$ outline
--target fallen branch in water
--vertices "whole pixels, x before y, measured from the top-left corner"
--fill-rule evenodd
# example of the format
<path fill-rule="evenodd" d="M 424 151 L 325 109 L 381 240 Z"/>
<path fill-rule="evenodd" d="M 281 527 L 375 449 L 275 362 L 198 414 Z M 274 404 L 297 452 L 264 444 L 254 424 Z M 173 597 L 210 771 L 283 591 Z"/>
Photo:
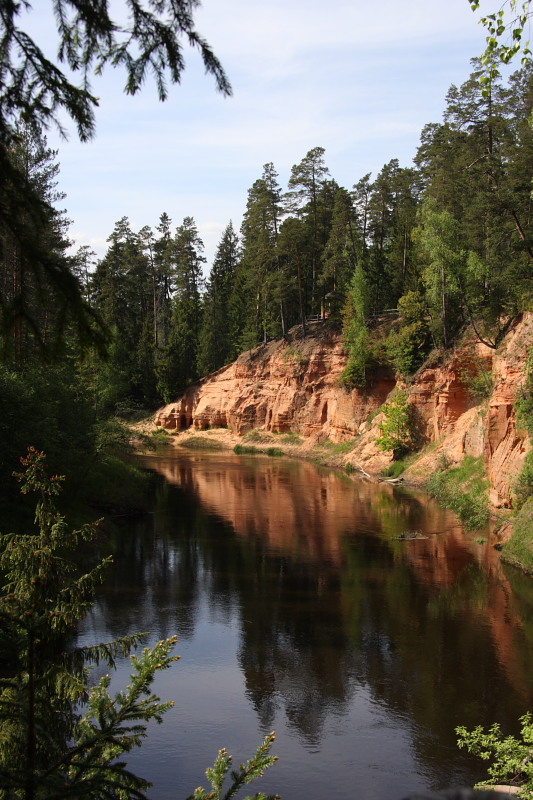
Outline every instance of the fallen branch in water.
<path fill-rule="evenodd" d="M 403 483 L 403 477 L 388 478 L 370 474 L 359 464 L 351 462 L 351 466 L 355 469 L 362 473 L 364 476 L 370 480 L 378 482 L 383 482 L 392 484 L 396 484 Z"/>

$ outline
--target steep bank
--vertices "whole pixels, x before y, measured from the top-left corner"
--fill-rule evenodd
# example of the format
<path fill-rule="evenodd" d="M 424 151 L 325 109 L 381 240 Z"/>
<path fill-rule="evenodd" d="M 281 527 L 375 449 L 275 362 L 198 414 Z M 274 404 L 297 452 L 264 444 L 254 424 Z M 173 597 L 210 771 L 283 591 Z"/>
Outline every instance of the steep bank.
<path fill-rule="evenodd" d="M 233 363 L 193 385 L 175 402 L 160 410 L 156 417 L 156 425 L 172 431 L 188 430 L 201 431 L 222 427 L 241 437 L 260 428 L 267 440 L 277 434 L 297 434 L 304 440 L 300 449 L 308 451 L 326 441 L 353 445 L 338 459 L 377 474 L 391 462 L 390 454 L 380 452 L 376 442 L 383 416 L 381 408 L 398 384 L 392 371 L 384 366 L 373 373 L 365 390 L 346 390 L 339 382 L 347 357 L 342 336 L 324 323 L 315 323 L 304 340 L 299 328 L 293 329 L 288 339 L 262 345 L 242 355 Z M 513 485 L 530 448 L 529 438 L 517 425 L 514 404 L 524 381 L 524 365 L 533 344 L 533 314 L 524 314 L 515 321 L 499 348 L 494 350 L 465 336 L 459 346 L 444 355 L 434 355 L 405 386 L 415 413 L 422 447 L 419 458 L 403 473 L 409 481 L 423 486 L 439 464 L 457 465 L 465 456 L 482 457 L 490 484 L 490 502 L 496 508 L 512 507 Z M 480 399 L 476 379 L 484 375 L 491 387 L 486 398 Z"/>

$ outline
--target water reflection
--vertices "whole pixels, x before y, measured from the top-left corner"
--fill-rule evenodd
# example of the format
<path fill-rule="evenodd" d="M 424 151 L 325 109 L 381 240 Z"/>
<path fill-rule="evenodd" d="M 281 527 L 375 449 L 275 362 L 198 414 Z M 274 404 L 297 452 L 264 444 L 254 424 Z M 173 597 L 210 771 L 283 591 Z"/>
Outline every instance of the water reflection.
<path fill-rule="evenodd" d="M 531 639 L 531 581 L 501 566 L 494 550 L 465 535 L 453 515 L 422 496 L 392 488 L 348 479 L 305 463 L 214 455 L 173 455 L 144 458 L 144 463 L 164 477 L 153 516 L 143 529 L 113 539 L 110 547 L 120 551 L 113 574 L 84 635 L 104 630 L 114 636 L 135 630 L 154 630 L 158 638 L 178 632 L 186 648 L 176 681 L 180 714 L 191 720 L 182 794 L 193 789 L 216 749 L 235 737 L 247 754 L 262 732 L 277 728 L 282 760 L 267 782 L 266 791 L 282 787 L 285 798 L 364 795 L 393 800 L 409 789 L 471 782 L 480 776 L 478 765 L 456 749 L 454 727 L 495 721 L 512 730 L 517 717 L 531 705 L 533 682 Z M 157 784 L 154 797 L 170 797 L 168 785 Z M 403 534 L 416 531 L 426 538 L 405 541 Z M 155 733 L 162 738 L 169 735 L 168 723 Z M 161 779 L 166 767 L 158 766 L 157 775 Z M 191 688 L 184 698 L 179 687 Z"/>

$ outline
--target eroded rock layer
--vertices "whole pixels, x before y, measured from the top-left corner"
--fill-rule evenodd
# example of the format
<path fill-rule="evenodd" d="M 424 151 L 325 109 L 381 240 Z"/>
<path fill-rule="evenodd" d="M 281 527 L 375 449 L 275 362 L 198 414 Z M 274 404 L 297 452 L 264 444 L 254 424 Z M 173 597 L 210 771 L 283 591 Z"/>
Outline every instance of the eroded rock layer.
<path fill-rule="evenodd" d="M 390 461 L 390 455 L 380 452 L 376 442 L 383 415 L 379 410 L 397 384 L 392 372 L 383 367 L 373 373 L 365 390 L 346 390 L 339 381 L 348 357 L 342 337 L 317 322 L 304 340 L 296 328 L 288 339 L 262 345 L 242 355 L 233 363 L 191 386 L 180 399 L 157 412 L 156 424 L 171 429 L 226 427 L 241 435 L 256 427 L 279 433 L 293 431 L 308 439 L 310 444 L 327 438 L 337 442 L 356 438 L 356 445 L 347 458 L 371 471 L 379 471 Z M 414 408 L 421 441 L 436 445 L 424 450 L 420 459 L 409 471 L 409 478 L 423 484 L 445 457 L 448 464 L 458 463 L 467 455 L 484 458 L 491 486 L 491 503 L 497 507 L 511 505 L 513 486 L 530 446 L 528 435 L 517 425 L 514 404 L 525 380 L 525 362 L 533 344 L 533 314 L 526 314 L 514 323 L 502 344 L 496 351 L 471 339 L 441 360 L 426 364 L 408 384 L 409 399 Z"/>

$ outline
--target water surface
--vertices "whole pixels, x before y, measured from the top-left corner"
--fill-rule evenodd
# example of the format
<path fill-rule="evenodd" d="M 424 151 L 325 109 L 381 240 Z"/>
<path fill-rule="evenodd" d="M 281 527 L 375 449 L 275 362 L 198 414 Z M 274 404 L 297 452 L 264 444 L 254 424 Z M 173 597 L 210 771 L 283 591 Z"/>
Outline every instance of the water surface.
<path fill-rule="evenodd" d="M 139 631 L 151 631 L 151 642 L 178 633 L 179 664 L 157 677 L 156 692 L 177 703 L 130 761 L 130 767 L 155 784 L 149 795 L 156 800 L 184 799 L 199 785 L 208 785 L 204 773 L 220 747 L 226 747 L 239 762 L 247 758 L 266 733 L 277 730 L 276 753 L 281 759 L 256 788 L 279 793 L 287 800 L 354 800 L 400 800 L 408 791 L 470 784 L 484 776 L 482 766 L 456 748 L 454 726 L 498 723 L 516 733 L 516 718 L 532 706 L 533 682 L 532 618 L 533 586 L 531 580 L 500 564 L 496 550 L 479 541 L 479 534 L 466 534 L 453 515 L 423 495 L 322 470 L 309 463 L 230 454 L 173 452 L 141 458 L 142 464 L 160 475 L 153 512 L 140 522 L 127 525 L 106 544 L 115 552 L 115 566 L 79 636 L 83 644 Z M 128 660 L 119 664 L 116 686 L 128 683 Z"/>

